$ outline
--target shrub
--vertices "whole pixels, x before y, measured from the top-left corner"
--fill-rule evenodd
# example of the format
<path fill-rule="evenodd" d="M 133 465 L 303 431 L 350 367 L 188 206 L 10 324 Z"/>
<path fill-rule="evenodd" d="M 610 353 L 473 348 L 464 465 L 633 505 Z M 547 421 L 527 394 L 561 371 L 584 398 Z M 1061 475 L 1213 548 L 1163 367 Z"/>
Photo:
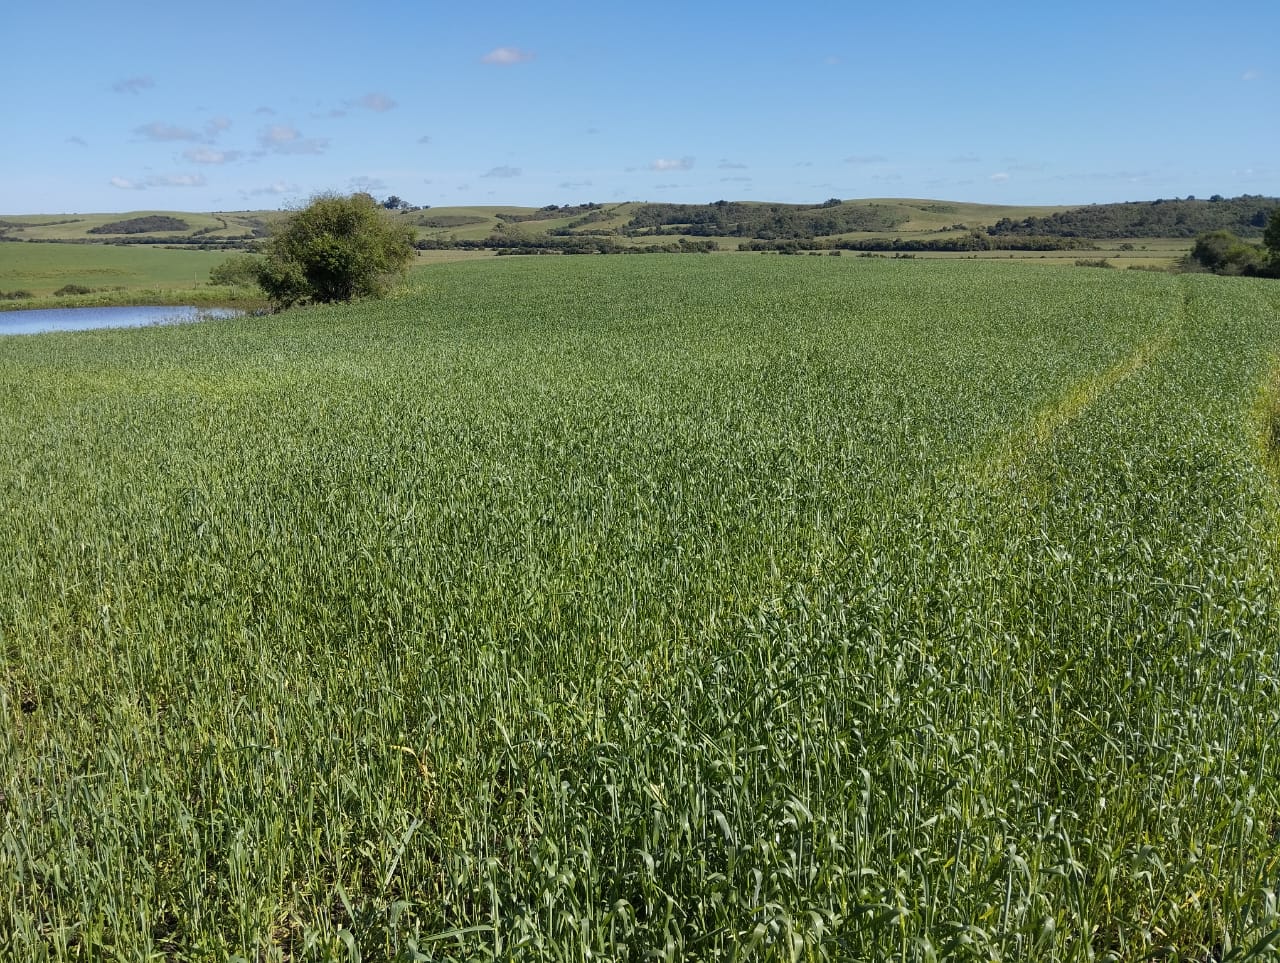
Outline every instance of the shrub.
<path fill-rule="evenodd" d="M 1201 234 L 1192 249 L 1190 259 L 1210 271 L 1220 274 L 1236 275 L 1257 273 L 1265 267 L 1268 259 L 1266 249 L 1261 246 L 1244 241 L 1228 231 L 1222 230 Z"/>
<path fill-rule="evenodd" d="M 73 284 L 67 284 L 55 291 L 54 296 L 84 295 L 93 293 L 94 289 L 89 287 Z"/>
<path fill-rule="evenodd" d="M 231 257 L 212 268 L 209 277 L 209 282 L 214 285 L 233 286 L 249 286 L 258 283 L 261 267 L 261 258 L 246 254 Z"/>
<path fill-rule="evenodd" d="M 330 303 L 384 295 L 394 280 L 403 275 L 414 255 L 412 229 L 392 223 L 384 211 L 368 194 L 347 195 L 324 194 L 314 197 L 305 209 L 295 212 L 270 240 L 265 260 L 258 265 L 257 281 L 277 310 L 303 302 Z"/>

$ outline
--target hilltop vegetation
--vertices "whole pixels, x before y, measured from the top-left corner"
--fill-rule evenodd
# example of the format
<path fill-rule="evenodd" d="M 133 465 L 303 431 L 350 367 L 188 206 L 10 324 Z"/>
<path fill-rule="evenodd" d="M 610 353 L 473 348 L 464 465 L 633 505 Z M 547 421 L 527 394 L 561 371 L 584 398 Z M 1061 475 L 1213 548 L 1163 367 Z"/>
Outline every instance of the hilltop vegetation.
<path fill-rule="evenodd" d="M 1019 219 L 1001 218 L 988 229 L 992 235 L 1032 235 L 1102 239 L 1107 238 L 1194 237 L 1203 233 L 1226 230 L 1240 237 L 1260 238 L 1270 215 L 1280 204 L 1280 198 L 1250 195 L 1227 199 L 1216 195 L 1207 201 L 1193 198 L 1093 205 L 1054 213 L 1046 216 L 1032 216 Z"/>
<path fill-rule="evenodd" d="M 669 204 L 647 204 L 638 206 L 621 232 L 632 235 L 673 234 L 751 238 L 764 240 L 809 238 L 855 232 L 892 231 L 907 219 L 901 213 L 879 205 L 848 205 L 838 199 L 833 199 L 816 206 L 727 202 L 722 200 L 708 205 Z"/>
<path fill-rule="evenodd" d="M 87 234 L 137 234 L 163 232 L 168 233 L 186 231 L 190 229 L 190 225 L 187 221 L 177 217 L 164 215 L 148 215 L 108 223 L 87 229 Z"/>

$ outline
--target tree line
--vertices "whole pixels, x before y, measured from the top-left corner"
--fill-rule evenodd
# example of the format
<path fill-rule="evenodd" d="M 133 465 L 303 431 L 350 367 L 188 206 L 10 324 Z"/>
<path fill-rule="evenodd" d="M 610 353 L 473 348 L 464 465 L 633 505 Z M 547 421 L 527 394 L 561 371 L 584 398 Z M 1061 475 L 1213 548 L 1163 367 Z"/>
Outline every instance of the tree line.
<path fill-rule="evenodd" d="M 992 235 L 1083 237 L 1099 239 L 1159 237 L 1195 237 L 1203 233 L 1224 230 L 1243 237 L 1260 237 L 1272 212 L 1280 205 L 1280 199 L 1249 194 L 1231 198 L 1214 195 L 1205 201 L 1193 198 L 1091 205 L 1047 215 L 1020 219 L 1002 218 L 988 229 Z"/>

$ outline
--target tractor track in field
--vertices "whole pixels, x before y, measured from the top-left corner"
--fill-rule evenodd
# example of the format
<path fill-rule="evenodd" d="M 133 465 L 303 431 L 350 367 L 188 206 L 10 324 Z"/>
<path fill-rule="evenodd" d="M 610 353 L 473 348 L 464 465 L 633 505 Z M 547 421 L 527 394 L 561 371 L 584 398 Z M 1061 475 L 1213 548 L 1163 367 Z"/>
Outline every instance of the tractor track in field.
<path fill-rule="evenodd" d="M 1186 321 L 1190 296 L 1184 291 L 1172 318 L 1150 337 L 1140 341 L 1127 356 L 1100 372 L 1077 383 L 1053 403 L 1042 409 L 1025 425 L 1012 432 L 997 450 L 977 460 L 971 470 L 987 489 L 1007 481 L 1034 453 L 1050 443 L 1066 427 L 1071 424 L 1099 400 L 1168 351 L 1177 333 Z"/>

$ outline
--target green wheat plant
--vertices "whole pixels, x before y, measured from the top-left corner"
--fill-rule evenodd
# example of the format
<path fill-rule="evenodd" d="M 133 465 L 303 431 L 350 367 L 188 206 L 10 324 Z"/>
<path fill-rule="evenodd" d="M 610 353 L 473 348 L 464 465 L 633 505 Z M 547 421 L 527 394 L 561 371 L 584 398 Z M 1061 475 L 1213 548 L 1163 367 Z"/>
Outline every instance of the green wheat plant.
<path fill-rule="evenodd" d="M 156 328 L 0 338 L 0 957 L 16 960 L 1274 960 L 1280 931 L 1279 498 L 1266 450 L 1280 328 L 1280 291 L 1263 281 L 943 261 L 660 257 L 508 259 L 437 264 L 388 301 Z"/>

